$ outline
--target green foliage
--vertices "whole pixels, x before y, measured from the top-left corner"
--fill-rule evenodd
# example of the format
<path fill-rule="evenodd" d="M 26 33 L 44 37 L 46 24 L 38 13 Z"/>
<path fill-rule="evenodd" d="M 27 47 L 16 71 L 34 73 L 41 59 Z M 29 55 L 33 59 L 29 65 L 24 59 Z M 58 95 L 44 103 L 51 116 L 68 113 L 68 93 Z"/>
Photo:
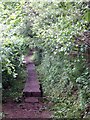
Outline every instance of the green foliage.
<path fill-rule="evenodd" d="M 39 76 L 43 85 L 43 91 L 50 96 L 50 100 L 52 100 L 55 104 L 53 107 L 55 114 L 56 117 L 64 117 L 73 118 L 85 116 L 81 114 L 84 109 L 85 112 L 85 106 L 88 104 L 90 95 L 89 92 L 90 78 L 89 80 L 90 75 L 89 70 L 86 64 L 86 60 L 83 54 L 85 51 L 86 46 L 82 44 L 76 44 L 77 42 L 74 36 L 79 36 L 80 33 L 84 32 L 85 29 L 87 29 L 85 25 L 87 22 L 84 15 L 85 14 L 87 9 L 87 5 L 86 3 L 62 2 L 57 1 L 51 2 L 47 2 L 43 1 L 37 2 L 34 2 L 36 1 L 28 3 L 28 1 L 25 5 L 28 10 L 26 13 L 27 13 L 27 18 L 28 19 L 23 22 L 27 29 L 26 21 L 29 22 L 30 26 L 26 32 L 26 28 L 25 31 L 30 38 L 32 38 L 30 42 L 30 47 L 37 47 L 43 49 L 41 65 L 37 67 L 39 72 L 40 76 Z"/>
<path fill-rule="evenodd" d="M 20 74 L 22 70 L 23 64 L 22 64 L 24 57 L 25 52 L 28 46 L 27 41 L 28 41 L 28 37 L 25 41 L 25 38 L 19 34 L 20 32 L 19 33 L 21 26 L 21 25 L 23 21 L 24 12 L 22 10 L 22 4 L 17 2 L 14 3 L 10 2 L 4 2 L 6 3 L 2 2 L 4 3 L 0 4 L 0 9 L 1 13 L 0 11 L 1 19 L 0 17 L 1 25 L 0 23 L 1 27 L 0 31 L 1 33 L 1 40 L 3 41 L 0 41 L 2 45 L 1 46 L 1 51 L 2 57 L 1 55 L 2 63 L 2 78 L 3 88 L 7 88 L 14 85 L 13 80 L 15 80 L 22 74 Z"/>
<path fill-rule="evenodd" d="M 12 88 L 11 86 L 7 88 L 9 89 L 4 89 L 3 92 L 3 96 L 2 100 L 3 102 L 7 102 L 8 100 L 8 98 L 13 100 L 17 102 L 19 101 L 17 101 L 20 97 L 21 99 L 23 94 L 22 91 L 24 87 L 24 84 L 23 83 L 25 82 L 26 76 L 25 78 L 26 74 L 23 70 L 22 68 L 22 73 L 21 74 L 19 73 L 21 76 L 17 79 L 19 80 L 13 80 L 12 83 Z M 4 82 L 4 84 L 5 84 L 5 83 Z"/>
<path fill-rule="evenodd" d="M 87 29 L 86 24 L 87 22 L 85 18 L 85 14 L 87 10 L 87 6 L 86 3 L 76 2 L 61 2 L 57 0 L 53 2 L 42 1 L 36 2 L 38 1 L 11 3 L 6 3 L 0 4 L 1 16 L 0 21 L 2 21 L 1 25 L 3 29 L 1 30 L 2 34 L 2 51 L 1 49 L 2 57 L 2 66 L 3 64 L 2 70 L 4 86 L 6 81 L 13 83 L 12 81 L 16 79 L 20 73 L 22 65 L 23 57 L 27 48 L 38 48 L 39 52 L 35 53 L 35 62 L 40 66 L 36 67 L 39 72 L 40 76 L 39 76 L 43 86 L 43 91 L 50 96 L 50 100 L 55 103 L 52 107 L 52 109 L 55 113 L 55 118 L 61 118 L 65 117 L 70 118 L 83 117 L 87 114 L 86 110 L 90 99 L 90 76 L 89 69 L 86 63 L 86 59 L 83 54 L 84 54 L 87 46 L 83 44 L 76 44 L 78 40 L 75 40 L 75 36 L 78 36 Z M 42 52 L 39 51 L 41 48 Z M 82 111 L 84 113 L 82 116 Z"/>

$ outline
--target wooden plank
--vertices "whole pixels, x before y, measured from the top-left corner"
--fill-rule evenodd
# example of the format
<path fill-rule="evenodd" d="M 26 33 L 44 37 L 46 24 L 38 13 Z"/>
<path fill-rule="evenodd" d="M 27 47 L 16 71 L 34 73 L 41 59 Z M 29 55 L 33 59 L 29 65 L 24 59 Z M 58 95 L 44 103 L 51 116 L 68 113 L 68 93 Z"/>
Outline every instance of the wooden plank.
<path fill-rule="evenodd" d="M 27 64 L 27 78 L 25 86 L 23 92 L 24 96 L 29 97 L 41 97 L 40 83 L 39 82 L 37 79 L 37 76 L 34 63 L 30 63 L 32 64 Z"/>

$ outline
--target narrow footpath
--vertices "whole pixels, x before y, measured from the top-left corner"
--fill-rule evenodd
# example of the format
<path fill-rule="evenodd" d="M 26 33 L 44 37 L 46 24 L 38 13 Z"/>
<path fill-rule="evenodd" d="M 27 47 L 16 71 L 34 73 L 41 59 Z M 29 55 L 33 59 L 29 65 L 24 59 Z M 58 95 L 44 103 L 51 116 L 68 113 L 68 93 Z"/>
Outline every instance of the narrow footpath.
<path fill-rule="evenodd" d="M 26 57 L 25 60 L 27 71 L 27 78 L 24 89 L 23 90 L 23 99 L 20 103 L 12 102 L 11 101 L 7 103 L 4 103 L 3 105 L 3 109 L 2 107 L 4 114 L 5 112 L 5 118 L 2 119 L 5 120 L 19 120 L 17 119 L 23 120 L 28 119 L 28 120 L 32 119 L 36 120 L 34 119 L 42 120 L 46 119 L 47 120 L 51 119 L 52 114 L 48 109 L 49 106 L 50 108 L 50 105 L 44 102 L 41 89 L 40 87 L 40 83 L 37 78 L 36 69 L 35 71 L 35 66 L 34 62 L 28 60 L 28 57 L 29 59 L 31 55 L 32 56 L 33 53 L 31 52 L 29 56 Z"/>

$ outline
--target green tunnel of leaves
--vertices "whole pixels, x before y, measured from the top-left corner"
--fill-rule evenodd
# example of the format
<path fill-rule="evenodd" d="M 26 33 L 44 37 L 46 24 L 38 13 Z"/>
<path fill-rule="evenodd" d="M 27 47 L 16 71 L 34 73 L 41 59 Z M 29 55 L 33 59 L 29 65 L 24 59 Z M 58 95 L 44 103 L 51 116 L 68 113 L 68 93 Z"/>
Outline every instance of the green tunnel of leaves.
<path fill-rule="evenodd" d="M 86 62 L 86 58 L 82 55 L 86 50 L 86 45 L 82 44 L 75 44 L 75 36 L 79 36 L 79 34 L 83 32 L 88 28 L 86 27 L 87 21 L 86 17 L 87 13 L 87 3 L 67 2 L 61 2 L 57 1 L 52 2 L 48 2 L 44 1 L 37 2 L 33 1 L 29 2 L 19 2 L 11 3 L 13 2 L 4 3 L 0 4 L 0 11 L 1 16 L 0 21 L 2 21 L 1 27 L 2 27 L 1 31 L 2 35 L 2 51 L 1 49 L 2 57 L 2 72 L 3 84 L 7 84 L 10 80 L 13 86 L 14 85 L 12 81 L 17 79 L 17 77 L 20 73 L 22 66 L 23 59 L 28 49 L 37 48 L 42 50 L 41 54 L 42 58 L 37 56 L 36 60 L 38 63 L 37 70 L 39 73 L 39 78 L 42 83 L 44 92 L 50 96 L 52 101 L 56 103 L 52 108 L 55 112 L 55 117 L 69 117 L 67 118 L 81 117 L 81 112 L 85 109 L 89 102 L 90 95 L 89 91 L 90 79 L 89 67 L 88 69 Z M 71 55 L 74 50 L 75 56 Z M 82 116 L 86 116 L 86 112 L 85 114 Z M 41 61 L 40 63 L 37 61 Z"/>

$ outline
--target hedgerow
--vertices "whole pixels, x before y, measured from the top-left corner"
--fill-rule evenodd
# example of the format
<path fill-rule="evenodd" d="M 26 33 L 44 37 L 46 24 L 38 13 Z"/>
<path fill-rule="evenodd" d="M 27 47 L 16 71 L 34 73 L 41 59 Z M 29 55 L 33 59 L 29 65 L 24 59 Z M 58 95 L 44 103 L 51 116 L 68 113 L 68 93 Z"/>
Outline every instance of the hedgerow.
<path fill-rule="evenodd" d="M 1 33 L 1 52 L 2 56 L 1 54 L 2 64 L 2 78 L 3 88 L 8 88 L 8 86 L 13 86 L 13 80 L 16 80 L 19 75 L 20 77 L 20 74 L 22 70 L 23 64 L 22 64 L 24 57 L 25 52 L 28 46 L 29 45 L 25 43 L 27 43 L 24 37 L 19 35 L 20 31 L 19 33 L 23 19 L 24 13 L 22 11 L 22 3 L 12 2 L 2 2 L 4 3 L 0 4 L 0 9 L 1 19 L 0 17 L 1 25 L 0 23 L 1 27 L 0 31 Z"/>
<path fill-rule="evenodd" d="M 23 58 L 27 48 L 30 49 L 34 48 L 38 48 L 38 50 L 42 50 L 41 55 L 41 57 L 37 57 L 41 64 L 38 63 L 37 70 L 39 73 L 39 78 L 42 84 L 44 93 L 50 97 L 50 99 L 54 104 L 51 109 L 54 111 L 56 118 L 65 118 L 63 117 L 71 118 L 75 118 L 86 117 L 89 111 L 90 89 L 89 87 L 90 83 L 90 74 L 86 59 L 85 54 L 87 50 L 87 45 L 82 42 L 77 42 L 77 38 L 83 33 L 87 30 L 87 22 L 86 17 L 87 7 L 87 3 L 75 2 L 61 2 L 56 0 L 52 2 L 42 1 L 35 1 L 14 3 L 3 3 L 1 6 L 2 13 L 2 18 L 0 18 L 3 22 L 2 24 L 5 29 L 2 33 L 3 33 L 2 52 L 2 66 L 3 64 L 2 70 L 4 86 L 6 81 L 13 81 L 18 75 L 21 70 L 17 68 L 22 68 L 22 64 Z"/>
<path fill-rule="evenodd" d="M 27 27 L 26 28 L 28 28 L 27 33 L 27 34 L 33 40 L 30 42 L 30 46 L 37 47 L 43 50 L 42 56 L 42 60 L 41 64 L 37 67 L 38 70 L 40 75 L 39 77 L 41 80 L 43 87 L 43 89 L 44 93 L 49 95 L 50 96 L 50 100 L 54 102 L 55 104 L 52 108 L 55 112 L 55 116 L 56 118 L 61 117 L 73 118 L 78 117 L 83 117 L 87 116 L 88 112 L 87 107 L 89 103 L 89 99 L 90 93 L 89 95 L 90 76 L 89 69 L 86 63 L 86 58 L 85 56 L 87 45 L 82 43 L 77 44 L 76 35 L 77 37 L 81 34 L 84 33 L 87 28 L 86 26 L 87 22 L 85 18 L 86 13 L 87 9 L 87 3 L 61 2 L 57 1 L 51 2 L 45 2 L 39 1 L 41 2 L 36 2 L 26 3 L 27 13 L 27 24 L 25 21 L 26 26 L 27 26 L 28 22 L 30 27 Z M 25 30 L 26 33 L 26 29 Z"/>

